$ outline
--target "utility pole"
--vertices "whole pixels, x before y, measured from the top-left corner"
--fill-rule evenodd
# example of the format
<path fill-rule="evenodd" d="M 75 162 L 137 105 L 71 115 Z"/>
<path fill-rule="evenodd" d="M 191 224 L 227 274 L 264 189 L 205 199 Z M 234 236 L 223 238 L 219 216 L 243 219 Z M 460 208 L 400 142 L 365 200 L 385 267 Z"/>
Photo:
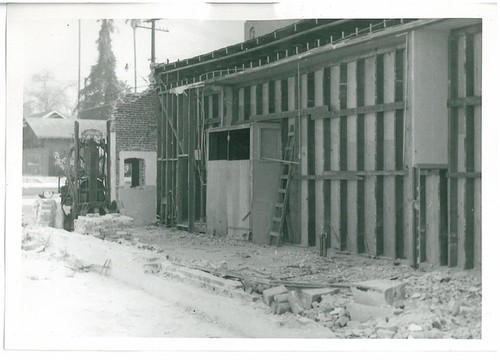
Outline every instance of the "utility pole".
<path fill-rule="evenodd" d="M 81 21 L 79 18 L 78 23 L 78 86 L 77 111 L 79 111 L 80 102 L 81 88 Z"/>
<path fill-rule="evenodd" d="M 155 63 L 155 37 L 156 31 L 166 32 L 170 31 L 166 28 L 157 28 L 156 25 L 156 21 L 162 20 L 158 18 L 155 19 L 152 19 L 144 20 L 144 23 L 151 23 L 151 27 L 145 26 L 141 25 L 143 24 L 139 24 L 135 27 L 151 30 L 151 63 Z"/>
<path fill-rule="evenodd" d="M 151 59 L 151 63 L 155 64 L 155 23 L 156 19 L 151 19 Z"/>

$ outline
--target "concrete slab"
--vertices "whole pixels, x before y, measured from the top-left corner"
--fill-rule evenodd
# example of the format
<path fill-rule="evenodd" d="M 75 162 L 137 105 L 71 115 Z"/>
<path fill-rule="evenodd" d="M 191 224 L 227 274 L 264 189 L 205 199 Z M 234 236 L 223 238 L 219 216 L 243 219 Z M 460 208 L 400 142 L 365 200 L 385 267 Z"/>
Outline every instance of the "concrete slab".
<path fill-rule="evenodd" d="M 353 295 L 355 303 L 374 306 L 392 306 L 397 302 L 405 301 L 406 292 L 405 294 L 405 284 L 401 282 L 377 279 L 378 280 L 371 280 L 353 284 L 351 288 Z"/>
<path fill-rule="evenodd" d="M 395 316 L 392 308 L 366 305 L 353 302 L 347 306 L 347 311 L 349 312 L 351 320 L 352 321 L 367 322 L 365 321 L 381 318 L 389 318 Z"/>

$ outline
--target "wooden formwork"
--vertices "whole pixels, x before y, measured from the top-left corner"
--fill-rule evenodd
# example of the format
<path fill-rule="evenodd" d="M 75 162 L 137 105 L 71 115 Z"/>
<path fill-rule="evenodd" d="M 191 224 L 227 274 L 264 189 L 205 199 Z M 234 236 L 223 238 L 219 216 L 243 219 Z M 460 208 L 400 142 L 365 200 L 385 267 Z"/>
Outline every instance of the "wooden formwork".
<path fill-rule="evenodd" d="M 450 83 L 448 107 L 449 107 L 449 169 L 448 176 L 449 206 L 449 265 L 469 268 L 481 266 L 481 124 L 481 71 L 482 49 L 482 35 L 480 26 L 475 26 L 453 31 L 450 37 L 450 71 L 449 75 Z"/>
<path fill-rule="evenodd" d="M 387 42 L 381 47 L 366 46 L 339 56 L 334 52 L 316 55 L 314 60 L 297 58 L 293 65 L 285 64 L 282 71 L 265 70 L 220 83 L 221 90 L 217 92 L 210 86 L 188 90 L 185 96 L 162 94 L 163 110 L 159 146 L 160 216 L 163 222 L 175 224 L 187 216 L 192 223 L 193 215 L 188 211 L 194 207 L 195 219 L 204 218 L 203 183 L 189 182 L 197 148 L 187 145 L 197 143 L 206 129 L 216 126 L 226 127 L 252 122 L 281 122 L 284 131 L 293 128 L 296 136 L 295 151 L 299 164 L 295 168 L 290 187 L 289 209 L 291 228 L 284 239 L 285 243 L 319 247 L 319 238 L 326 235 L 331 249 L 391 258 L 408 258 L 413 265 L 426 261 L 435 264 L 469 267 L 480 266 L 481 86 L 481 28 L 475 27 L 451 32 L 449 44 L 448 79 L 445 70 L 438 78 L 440 86 L 449 80 L 448 119 L 446 124 L 446 90 L 439 89 L 440 96 L 420 115 L 415 108 L 426 106 L 427 98 L 410 103 L 434 86 L 431 74 L 409 93 L 408 84 L 427 71 L 420 58 L 425 56 L 426 41 L 435 37 L 431 30 L 421 31 L 418 44 L 409 49 L 412 33 Z M 433 158 L 433 146 L 420 153 L 420 147 L 425 144 L 425 127 L 434 120 L 429 113 L 439 118 L 440 124 L 448 128 L 448 156 Z M 447 53 L 445 48 L 441 53 L 432 57 L 442 65 L 440 56 Z M 191 194 L 193 188 L 195 196 L 184 201 L 183 193 Z M 185 135 L 195 128 L 196 132 L 194 139 Z M 414 139 L 416 129 L 421 132 L 418 139 Z M 419 163 L 426 156 L 430 163 Z M 439 40 L 432 45 L 440 50 Z M 414 69 L 411 62 L 421 64 Z"/>
<path fill-rule="evenodd" d="M 170 226 L 185 224 L 192 231 L 195 221 L 201 221 L 205 216 L 205 169 L 202 156 L 204 143 L 203 130 L 211 126 L 211 124 L 220 120 L 218 100 L 220 98 L 219 94 L 207 96 L 205 100 L 198 89 L 190 89 L 179 95 L 167 92 L 159 92 L 160 105 L 162 109 L 158 126 L 158 204 L 158 212 L 160 223 Z M 215 113 L 216 117 L 211 117 Z"/>
<path fill-rule="evenodd" d="M 397 258 L 408 258 L 409 248 L 408 231 L 412 194 L 408 189 L 408 157 L 404 158 L 404 147 L 410 146 L 404 139 L 408 131 L 404 122 L 405 103 L 406 51 L 405 44 L 400 41 L 397 45 L 357 56 L 303 68 L 298 64 L 295 74 L 272 78 L 267 81 L 237 84 L 231 91 L 239 96 L 233 98 L 233 111 L 239 114 L 232 119 L 237 123 L 257 121 L 280 121 L 287 126 L 295 123 L 296 151 L 299 162 L 291 184 L 290 213 L 295 236 L 285 239 L 285 243 L 299 243 L 304 246 L 319 246 L 319 237 L 326 235 L 330 247 L 337 250 Z"/>
<path fill-rule="evenodd" d="M 399 214 L 405 214 L 405 196 L 403 188 L 403 180 L 406 174 L 402 157 L 404 142 L 403 121 L 404 101 L 405 47 L 398 47 L 379 53 L 369 54 L 357 59 L 335 63 L 323 68 L 301 74 L 300 98 L 302 111 L 301 122 L 301 140 L 302 240 L 304 245 L 316 246 L 320 235 L 325 234 L 330 241 L 331 247 L 339 250 L 392 257 L 405 257 L 404 217 Z M 326 105 L 330 111 L 311 111 Z"/>

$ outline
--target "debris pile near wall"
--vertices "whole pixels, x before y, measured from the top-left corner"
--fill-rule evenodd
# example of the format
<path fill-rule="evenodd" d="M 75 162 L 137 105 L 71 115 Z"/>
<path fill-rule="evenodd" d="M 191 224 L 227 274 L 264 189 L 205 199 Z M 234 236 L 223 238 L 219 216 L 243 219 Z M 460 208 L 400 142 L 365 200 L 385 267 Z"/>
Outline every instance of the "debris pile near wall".
<path fill-rule="evenodd" d="M 86 235 L 91 235 L 104 240 L 115 241 L 125 240 L 130 241 L 132 240 L 131 229 L 133 225 L 133 219 L 130 217 L 118 214 L 109 214 L 103 215 L 93 214 L 89 214 L 85 216 L 80 216 L 75 221 L 75 232 Z"/>

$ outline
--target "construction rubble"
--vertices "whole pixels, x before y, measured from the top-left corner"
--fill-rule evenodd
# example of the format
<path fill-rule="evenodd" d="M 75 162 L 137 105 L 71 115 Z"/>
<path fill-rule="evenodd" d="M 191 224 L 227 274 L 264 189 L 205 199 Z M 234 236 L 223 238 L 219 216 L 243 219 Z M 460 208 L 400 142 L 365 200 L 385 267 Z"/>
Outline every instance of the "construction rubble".
<path fill-rule="evenodd" d="M 156 276 L 186 279 L 216 292 L 222 296 L 239 297 L 253 304 L 261 304 L 271 316 L 277 316 L 281 326 L 308 326 L 311 322 L 330 330 L 335 338 L 447 338 L 476 339 L 481 338 L 481 303 L 482 299 L 481 276 L 479 271 L 465 271 L 446 267 L 413 269 L 403 262 L 366 256 L 343 254 L 330 252 L 328 257 L 320 256 L 317 250 L 290 246 L 278 247 L 256 245 L 240 239 L 216 237 L 204 234 L 191 234 L 183 231 L 154 226 L 142 227 L 126 227 L 125 233 L 102 237 L 105 220 L 92 230 L 88 230 L 97 223 L 91 216 L 81 222 L 79 226 L 99 238 L 109 240 L 125 249 L 129 248 L 144 252 L 143 261 L 143 271 Z M 114 265 L 104 261 L 100 264 L 87 264 L 72 260 L 70 267 L 73 271 L 90 271 L 107 272 Z M 44 251 L 48 239 L 33 241 L 26 230 L 22 249 L 34 251 Z"/>
<path fill-rule="evenodd" d="M 247 294 L 258 295 L 271 313 L 282 317 L 283 325 L 301 318 L 309 319 L 332 330 L 338 338 L 481 338 L 481 305 L 482 297 L 481 274 L 479 270 L 468 271 L 446 267 L 439 268 L 422 264 L 419 270 L 412 269 L 404 260 L 379 259 L 375 257 L 329 252 L 327 257 L 320 256 L 319 249 L 288 246 L 279 247 L 258 245 L 238 238 L 212 236 L 205 234 L 193 234 L 163 227 L 150 226 L 133 229 L 132 238 L 165 254 L 178 265 L 202 270 L 223 278 L 240 280 Z M 371 284 L 365 292 L 367 282 Z"/>

